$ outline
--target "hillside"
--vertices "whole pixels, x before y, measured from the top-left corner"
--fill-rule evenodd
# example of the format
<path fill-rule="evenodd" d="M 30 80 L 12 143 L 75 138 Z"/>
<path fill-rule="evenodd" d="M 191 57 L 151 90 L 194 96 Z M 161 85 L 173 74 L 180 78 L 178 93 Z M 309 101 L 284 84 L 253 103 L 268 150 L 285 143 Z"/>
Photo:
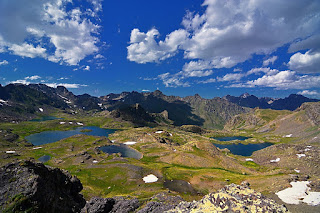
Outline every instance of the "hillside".
<path fill-rule="evenodd" d="M 21 211 L 38 212 L 82 212 L 99 213 L 107 212 L 114 213 L 118 212 L 125 213 L 129 212 L 146 213 L 151 212 L 155 213 L 170 212 L 195 212 L 204 211 L 208 212 L 221 211 L 236 211 L 240 209 L 244 212 L 251 212 L 250 209 L 254 209 L 265 212 L 275 211 L 281 213 L 289 212 L 285 207 L 251 189 L 246 184 L 238 185 L 232 184 L 227 186 L 215 193 L 211 193 L 199 201 L 190 202 L 186 202 L 179 196 L 173 196 L 168 193 L 160 193 L 155 195 L 152 200 L 148 201 L 142 205 L 140 201 L 135 198 L 131 199 L 120 197 L 109 198 L 93 197 L 87 203 L 79 192 L 84 188 L 77 177 L 71 175 L 67 172 L 56 168 L 51 168 L 39 163 L 35 163 L 31 161 L 20 161 L 22 162 L 12 163 L 0 168 L 1 194 L 5 194 L 0 200 L 0 210 L 7 212 L 17 212 Z"/>
<path fill-rule="evenodd" d="M 52 88 L 42 84 L 32 84 L 28 85 L 18 84 L 10 84 L 4 87 L 0 86 L 0 121 L 17 121 L 30 120 L 38 116 L 47 114 L 58 109 L 70 113 L 75 113 L 76 111 L 101 110 L 101 106 L 99 104 L 99 99 L 86 94 L 77 96 L 70 92 L 65 87 L 59 86 L 56 88 Z"/>
<path fill-rule="evenodd" d="M 131 205 L 133 209 L 149 211 L 153 209 L 171 209 L 189 206 L 195 209 L 208 209 L 225 206 L 238 208 L 246 202 L 247 195 L 243 194 L 244 199 L 231 205 L 228 199 L 213 203 L 209 200 L 216 199 L 216 191 L 222 188 L 226 191 L 217 193 L 226 197 L 235 196 L 234 191 L 242 181 L 249 182 L 252 189 L 261 192 L 263 196 L 251 191 L 258 201 L 262 197 L 268 209 L 275 204 L 266 198 L 276 199 L 279 204 L 286 204 L 274 194 L 288 187 L 290 181 L 310 181 L 310 191 L 319 192 L 319 140 L 320 136 L 319 123 L 319 103 L 305 103 L 295 111 L 285 110 L 259 109 L 244 108 L 220 98 L 204 99 L 198 95 L 185 97 L 166 96 L 159 91 L 151 93 L 125 93 L 98 98 L 87 95 L 78 97 L 64 88 L 48 88 L 44 86 L 32 85 L 29 92 L 21 96 L 22 103 L 37 110 L 32 116 L 51 115 L 61 119 L 36 121 L 0 122 L 0 166 L 23 160 L 33 159 L 39 161 L 45 158 L 45 164 L 68 171 L 79 179 L 83 186 L 82 194 L 88 203 L 86 209 L 95 209 L 101 206 L 116 209 Z M 264 147 L 255 150 L 249 154 L 234 154 L 231 148 L 216 148 L 220 145 L 228 145 L 244 147 L 251 146 Z M 291 212 L 315 212 L 319 207 L 300 205 L 287 207 Z M 82 97 L 90 103 L 95 103 L 100 109 L 85 109 L 73 104 Z M 195 118 L 202 119 L 203 125 L 189 125 L 175 126 L 180 118 L 193 123 Z M 204 128 L 209 124 L 222 124 L 228 120 L 223 130 Z M 236 137 L 243 136 L 245 140 L 219 141 L 217 137 Z M 37 133 L 50 134 L 45 137 L 39 137 L 39 142 L 28 141 L 30 136 L 38 137 Z M 153 174 L 156 178 L 155 182 L 145 182 L 143 179 Z M 54 142 L 47 140 L 61 134 L 67 136 Z M 125 151 L 106 152 L 102 150 L 123 147 Z M 96 129 L 101 132 L 110 131 L 110 133 L 101 135 L 89 134 Z M 18 99 L 7 96 L 6 103 L 12 104 Z M 60 101 L 62 108 L 55 108 L 53 104 Z M 27 102 L 27 94 L 35 100 L 31 103 Z M 182 114 L 190 111 L 189 118 L 183 118 Z M 158 109 L 160 113 L 150 113 L 153 108 Z M 20 96 L 12 92 L 8 92 L 11 97 Z M 170 111 L 174 116 L 175 121 L 171 120 Z M 243 188 L 245 193 L 250 192 L 248 188 Z M 201 200 L 197 203 L 190 202 L 191 200 Z M 132 153 L 136 154 L 130 157 L 126 154 Z M 35 94 L 41 95 L 38 101 Z M 252 208 L 261 208 L 253 204 Z M 218 120 L 209 120 L 214 117 Z M 149 108 L 145 109 L 142 104 Z"/>
<path fill-rule="evenodd" d="M 202 98 L 198 95 L 190 96 L 183 98 L 176 96 L 167 96 L 158 91 L 148 93 L 126 92 L 117 95 L 115 94 L 111 94 L 106 96 L 100 97 L 103 101 L 104 105 L 106 105 L 108 109 L 112 110 L 124 105 L 132 105 L 138 103 L 149 113 L 160 113 L 164 111 L 167 111 L 169 119 L 173 121 L 175 125 L 181 126 L 182 125 L 196 125 L 208 128 L 215 128 L 222 129 L 226 121 L 234 115 L 250 111 L 251 110 L 239 106 L 221 98 L 207 99 Z"/>
<path fill-rule="evenodd" d="M 230 96 L 226 96 L 222 98 L 204 99 L 197 94 L 193 96 L 182 97 L 176 96 L 166 96 L 162 92 L 157 90 L 153 92 L 142 93 L 134 92 L 124 92 L 120 94 L 111 94 L 104 96 L 98 98 L 87 94 L 79 95 L 75 95 L 64 87 L 51 88 L 43 84 L 32 84 L 28 85 L 18 84 L 10 84 L 4 87 L 0 86 L 0 115 L 1 121 L 15 121 L 29 120 L 36 117 L 49 114 L 58 109 L 71 114 L 93 111 L 97 112 L 104 111 L 111 112 L 115 110 L 119 111 L 110 114 L 120 116 L 119 110 L 124 112 L 124 109 L 138 104 L 151 116 L 163 113 L 168 117 L 161 122 L 168 123 L 172 123 L 177 126 L 186 125 L 195 125 L 211 129 L 223 129 L 224 125 L 234 116 L 246 113 L 251 113 L 255 110 L 249 108 L 274 109 L 283 109 L 294 110 L 303 103 L 317 101 L 316 99 L 310 99 L 300 95 L 291 95 L 285 99 L 257 98 L 256 96 L 245 94 L 239 97 Z M 124 120 L 132 122 L 138 119 L 133 119 L 135 111 L 126 110 Z M 142 120 L 138 121 L 139 125 L 149 123 L 152 119 L 142 115 Z M 156 116 L 158 120 L 163 120 L 162 116 Z M 133 114 L 129 115 L 131 111 Z"/>

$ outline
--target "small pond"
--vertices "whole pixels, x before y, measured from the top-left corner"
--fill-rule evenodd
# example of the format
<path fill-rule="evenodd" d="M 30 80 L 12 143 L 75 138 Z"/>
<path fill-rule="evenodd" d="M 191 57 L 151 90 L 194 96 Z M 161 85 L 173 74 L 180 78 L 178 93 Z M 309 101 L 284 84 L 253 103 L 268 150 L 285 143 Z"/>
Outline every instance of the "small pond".
<path fill-rule="evenodd" d="M 218 144 L 214 143 L 212 144 L 221 149 L 228 148 L 232 154 L 244 156 L 251 156 L 253 152 L 267 147 L 273 145 L 272 143 L 266 142 L 265 143 L 253 144 L 244 144 L 240 143 L 236 144 Z"/>
<path fill-rule="evenodd" d="M 50 160 L 52 158 L 48 155 L 45 155 L 41 157 L 37 160 L 39 161 L 43 163 L 44 163 Z"/>
<path fill-rule="evenodd" d="M 249 137 L 239 136 L 232 136 L 230 137 L 211 137 L 214 139 L 221 141 L 227 141 L 238 140 L 243 141 L 247 139 L 249 139 Z"/>
<path fill-rule="evenodd" d="M 78 134 L 82 134 L 96 136 L 104 136 L 108 137 L 108 135 L 115 132 L 117 130 L 111 129 L 105 129 L 94 126 L 89 126 L 87 127 L 79 127 L 73 130 L 65 131 L 46 131 L 39 133 L 33 134 L 26 137 L 25 138 L 26 140 L 36 146 L 55 142 Z M 85 129 L 92 130 L 90 131 L 81 132 Z"/>
<path fill-rule="evenodd" d="M 197 194 L 197 192 L 187 181 L 181 180 L 165 180 L 164 184 L 164 188 L 165 187 L 173 191 L 175 191 L 181 193 Z"/>
<path fill-rule="evenodd" d="M 64 118 L 59 118 L 52 116 L 41 116 L 43 117 L 33 119 L 29 121 L 36 122 L 40 122 L 44 121 L 53 120 L 63 119 Z"/>
<path fill-rule="evenodd" d="M 125 157 L 139 159 L 142 157 L 142 154 L 139 152 L 125 145 L 111 145 L 109 146 L 105 146 L 98 148 L 102 151 L 109 154 L 117 153 L 121 153 L 122 157 Z"/>

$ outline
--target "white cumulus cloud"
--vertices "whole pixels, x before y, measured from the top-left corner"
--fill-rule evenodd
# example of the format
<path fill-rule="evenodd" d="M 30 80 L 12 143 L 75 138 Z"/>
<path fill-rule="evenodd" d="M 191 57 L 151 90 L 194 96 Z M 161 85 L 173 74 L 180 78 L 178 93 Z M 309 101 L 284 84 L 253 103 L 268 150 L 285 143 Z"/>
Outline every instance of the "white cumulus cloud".
<path fill-rule="evenodd" d="M 14 0 L 0 2 L 0 52 L 9 52 L 15 55 L 32 58 L 37 57 L 41 57 L 56 63 L 63 63 L 69 65 L 76 65 L 86 57 L 100 50 L 97 45 L 99 41 L 98 35 L 99 26 L 86 16 L 86 11 L 83 11 L 72 4 L 72 0 L 34 0 L 30 1 Z M 100 11 L 101 0 L 91 0 L 94 10 Z"/>
<path fill-rule="evenodd" d="M 289 53 L 296 53 L 292 56 L 291 57 L 289 63 L 288 61 L 288 66 L 292 69 L 298 72 L 303 73 L 320 73 L 320 68 L 319 70 L 320 62 L 320 33 L 316 34 L 306 38 L 307 39 L 300 40 L 291 44 L 289 49 Z M 303 52 L 298 52 L 298 51 L 302 51 Z M 318 31 L 319 33 L 319 28 Z"/>
<path fill-rule="evenodd" d="M 188 82 L 184 82 L 182 77 L 178 74 L 171 75 L 170 73 L 165 73 L 158 76 L 158 78 L 163 81 L 163 84 L 167 87 L 190 87 L 190 84 Z"/>
<path fill-rule="evenodd" d="M 303 73 L 320 73 L 320 51 L 318 52 L 312 52 L 310 50 L 303 54 L 299 52 L 292 55 L 288 64 L 290 68 L 290 69 Z"/>
<path fill-rule="evenodd" d="M 271 69 L 268 67 L 269 68 L 262 67 L 264 68 L 254 68 L 248 71 L 247 74 L 248 75 L 254 74 L 265 73 L 267 75 L 273 75 L 278 73 L 279 71 L 276 69 Z"/>
<path fill-rule="evenodd" d="M 227 87 L 271 87 L 277 89 L 300 89 L 319 88 L 320 86 L 320 76 L 306 75 L 299 75 L 295 72 L 289 70 L 281 71 L 274 69 L 270 72 L 266 71 L 270 68 L 261 68 L 261 70 L 265 69 L 265 73 L 262 77 L 256 78 L 258 79 L 248 81 L 243 83 L 239 83 L 233 84 Z"/>
<path fill-rule="evenodd" d="M 6 60 L 2 60 L 4 61 L 0 61 L 0 66 L 4 65 L 8 65 L 10 63 Z"/>
<path fill-rule="evenodd" d="M 197 60 L 199 61 L 191 61 L 187 63 L 185 63 L 183 67 L 183 71 L 187 71 L 202 70 L 212 69 L 213 67 L 209 61 Z"/>
<path fill-rule="evenodd" d="M 230 68 L 251 58 L 255 55 L 270 55 L 280 47 L 290 44 L 289 53 L 295 53 L 291 58 L 288 64 L 290 69 L 302 73 L 312 73 L 319 72 L 319 62 L 318 53 L 320 53 L 320 1 L 316 0 L 293 0 L 289 2 L 284 0 L 272 0 L 268 1 L 258 0 L 231 0 L 227 1 L 209 0 L 204 0 L 202 5 L 205 9 L 204 13 L 187 12 L 182 21 L 183 27 L 170 33 L 163 39 L 159 41 L 160 35 L 159 31 L 155 29 L 150 30 L 146 33 L 142 32 L 138 29 L 133 29 L 131 33 L 130 44 L 127 48 L 128 52 L 127 58 L 131 61 L 138 63 L 159 62 L 176 55 L 179 50 L 184 53 L 184 59 L 191 60 L 183 66 L 182 71 L 186 72 L 197 71 L 207 71 L 216 68 Z M 269 68 L 269 71 L 257 70 L 252 70 L 251 74 L 265 73 L 265 80 L 272 78 L 267 76 L 275 76 L 280 77 L 285 74 L 277 72 Z M 278 56 L 273 56 L 263 61 L 263 67 L 271 66 L 278 58 Z M 187 73 L 182 75 L 179 70 L 174 79 L 175 80 L 179 79 L 178 84 L 182 85 L 180 75 L 187 77 Z M 307 53 L 296 53 L 301 50 L 307 50 Z M 179 39 L 171 39 L 171 37 L 176 37 Z M 239 79 L 239 75 L 234 78 Z"/>
<path fill-rule="evenodd" d="M 66 83 L 45 83 L 47 86 L 55 88 L 59 86 L 63 86 L 70 89 L 74 89 L 82 87 L 85 87 L 89 85 L 78 84 Z"/>
<path fill-rule="evenodd" d="M 128 60 L 143 64 L 149 62 L 158 62 L 162 60 L 166 59 L 176 54 L 178 48 L 185 40 L 187 36 L 187 32 L 183 30 L 177 30 L 173 32 L 166 36 L 165 40 L 157 42 L 155 39 L 161 35 L 157 29 L 152 29 L 145 33 L 142 32 L 138 29 L 133 29 L 131 33 L 130 44 L 127 48 L 128 52 L 127 56 Z"/>
<path fill-rule="evenodd" d="M 299 92 L 298 93 L 298 94 L 305 95 L 315 96 L 319 96 L 320 94 L 320 93 L 314 90 L 312 91 L 308 90 L 304 90 Z"/>
<path fill-rule="evenodd" d="M 245 76 L 245 74 L 237 73 L 229 73 L 224 76 L 222 77 L 217 77 L 217 80 L 220 81 L 240 81 L 241 78 Z"/>
<path fill-rule="evenodd" d="M 8 84 L 23 84 L 28 85 L 32 82 L 30 82 L 25 79 L 21 79 L 23 80 L 18 80 L 9 82 Z"/>
<path fill-rule="evenodd" d="M 276 56 L 272 56 L 272 57 L 267 59 L 263 61 L 263 66 L 268 66 L 270 64 L 274 64 L 274 62 L 279 58 Z"/>
<path fill-rule="evenodd" d="M 37 80 L 41 78 L 40 76 L 36 75 L 32 76 L 25 77 L 25 80 Z"/>
<path fill-rule="evenodd" d="M 46 57 L 46 49 L 38 45 L 36 48 L 33 44 L 24 43 L 20 45 L 16 44 L 12 44 L 8 49 L 12 51 L 13 53 L 13 54 L 24 57 L 28 57 L 32 58 L 39 57 Z"/>
<path fill-rule="evenodd" d="M 308 36 L 314 32 L 316 26 L 320 26 L 320 2 L 315 0 L 300 1 L 296 0 L 288 2 L 283 0 L 271 1 L 233 0 L 227 1 L 205 0 L 203 4 L 206 8 L 204 14 L 196 14 L 188 13 L 184 18 L 182 22 L 186 29 L 179 29 L 183 39 L 174 40 L 172 44 L 174 51 L 178 48 L 184 51 L 185 58 L 192 59 L 199 59 L 209 61 L 215 68 L 231 67 L 250 58 L 254 54 L 270 54 L 277 48 L 298 38 L 302 38 Z M 172 49 L 160 48 L 160 43 L 166 43 L 166 41 L 155 42 L 154 37 L 159 35 L 158 31 L 154 29 L 145 34 L 140 32 L 138 29 L 133 29 L 131 36 L 131 44 L 128 49 L 132 49 L 134 44 L 141 44 L 139 45 L 134 45 L 137 52 L 128 51 L 128 59 L 140 63 L 159 61 L 174 55 Z M 134 58 L 135 55 L 147 55 L 149 51 L 161 52 L 161 54 L 154 54 L 148 59 Z M 191 36 L 185 37 L 188 35 L 185 31 L 189 32 Z M 272 63 L 274 58 L 267 63 Z"/>
<path fill-rule="evenodd" d="M 199 83 L 206 84 L 211 83 L 215 83 L 217 80 L 214 78 L 209 78 L 209 79 L 197 82 Z"/>

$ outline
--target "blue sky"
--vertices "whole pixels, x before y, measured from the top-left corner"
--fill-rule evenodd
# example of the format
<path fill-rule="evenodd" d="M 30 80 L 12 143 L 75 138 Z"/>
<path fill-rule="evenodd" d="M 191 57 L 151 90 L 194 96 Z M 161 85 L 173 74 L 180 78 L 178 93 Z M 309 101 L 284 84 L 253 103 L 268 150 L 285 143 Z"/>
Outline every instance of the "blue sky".
<path fill-rule="evenodd" d="M 265 1 L 261 0 L 225 1 L 207 0 L 159 1 L 137 0 L 133 1 L 125 0 L 114 1 L 92 0 L 1 0 L 0 5 L 0 84 L 5 85 L 11 83 L 43 83 L 53 87 L 62 84 L 76 94 L 88 93 L 97 96 L 126 91 L 152 91 L 159 89 L 168 95 L 184 96 L 198 94 L 206 98 L 228 95 L 239 95 L 245 92 L 259 96 L 284 97 L 292 93 L 298 93 L 310 97 L 320 98 L 320 2 L 316 0 L 275 0 Z"/>

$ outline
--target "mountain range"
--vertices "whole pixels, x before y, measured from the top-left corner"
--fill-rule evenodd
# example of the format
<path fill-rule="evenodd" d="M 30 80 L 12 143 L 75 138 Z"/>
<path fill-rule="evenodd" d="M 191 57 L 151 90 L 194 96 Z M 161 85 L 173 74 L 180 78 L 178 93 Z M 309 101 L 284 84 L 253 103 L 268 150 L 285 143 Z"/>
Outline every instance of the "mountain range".
<path fill-rule="evenodd" d="M 246 93 L 238 97 L 228 95 L 222 98 L 205 99 L 198 95 L 184 97 L 164 95 L 161 91 L 147 92 L 143 93 L 135 92 L 125 92 L 118 94 L 111 93 L 105 96 L 95 97 L 88 94 L 79 95 L 75 95 L 62 86 L 55 88 L 49 87 L 43 84 L 32 84 L 28 85 L 18 84 L 10 84 L 4 87 L 0 85 L 0 117 L 1 121 L 10 121 L 29 120 L 42 114 L 47 114 L 56 108 L 72 114 L 84 111 L 111 111 L 110 116 L 121 118 L 125 120 L 140 124 L 144 123 L 144 117 L 147 123 L 156 121 L 154 114 L 161 114 L 161 118 L 166 118 L 168 122 L 178 126 L 185 125 L 196 125 L 208 128 L 213 128 L 222 129 L 226 122 L 235 115 L 252 112 L 253 108 L 285 110 L 294 110 L 306 102 L 317 102 L 317 99 L 310 99 L 301 95 L 292 94 L 289 97 L 276 99 L 267 97 L 261 98 Z"/>
<path fill-rule="evenodd" d="M 306 102 L 316 102 L 320 101 L 320 100 L 316 99 L 311 99 L 299 94 L 292 94 L 285 98 L 277 98 L 263 97 L 259 98 L 253 95 L 247 94 L 249 93 L 245 93 L 238 97 L 237 97 L 229 95 L 223 97 L 223 99 L 225 99 L 240 106 L 252 108 L 256 108 L 257 107 L 263 109 L 285 110 L 290 110 L 292 111 L 296 109 Z"/>

